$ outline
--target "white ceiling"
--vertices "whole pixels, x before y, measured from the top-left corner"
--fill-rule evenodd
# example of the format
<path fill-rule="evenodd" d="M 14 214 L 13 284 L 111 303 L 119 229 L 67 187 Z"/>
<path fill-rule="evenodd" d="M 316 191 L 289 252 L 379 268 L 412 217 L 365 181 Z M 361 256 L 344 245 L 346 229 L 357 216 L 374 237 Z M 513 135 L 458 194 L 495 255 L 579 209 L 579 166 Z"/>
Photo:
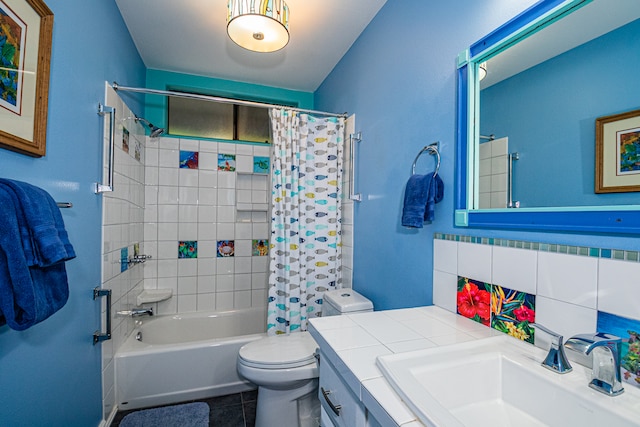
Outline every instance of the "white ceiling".
<path fill-rule="evenodd" d="M 229 39 L 226 33 L 227 0 L 115 0 L 146 68 L 212 77 L 310 92 L 315 91 L 384 4 L 387 0 L 287 0 L 290 10 L 290 42 L 284 49 L 273 53 L 257 53 L 248 51 L 238 46 Z"/>

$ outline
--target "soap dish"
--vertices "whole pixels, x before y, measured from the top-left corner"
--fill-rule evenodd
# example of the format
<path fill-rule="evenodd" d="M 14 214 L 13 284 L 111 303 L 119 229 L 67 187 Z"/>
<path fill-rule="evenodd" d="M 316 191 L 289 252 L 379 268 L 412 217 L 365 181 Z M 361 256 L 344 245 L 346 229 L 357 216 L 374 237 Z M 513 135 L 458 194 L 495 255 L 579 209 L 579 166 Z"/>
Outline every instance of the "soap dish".
<path fill-rule="evenodd" d="M 137 305 L 139 306 L 145 303 L 154 303 L 162 301 L 169 299 L 172 295 L 172 289 L 146 289 L 141 292 L 137 297 Z"/>

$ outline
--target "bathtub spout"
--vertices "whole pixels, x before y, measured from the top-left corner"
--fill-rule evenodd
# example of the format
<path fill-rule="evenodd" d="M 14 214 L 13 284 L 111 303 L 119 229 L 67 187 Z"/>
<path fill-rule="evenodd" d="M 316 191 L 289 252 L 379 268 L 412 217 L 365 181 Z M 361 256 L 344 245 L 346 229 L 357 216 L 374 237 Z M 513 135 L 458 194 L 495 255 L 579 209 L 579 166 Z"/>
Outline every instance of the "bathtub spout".
<path fill-rule="evenodd" d="M 147 307 L 149 308 L 141 307 L 135 307 L 137 308 L 133 308 L 130 310 L 126 310 L 118 311 L 117 314 L 122 316 L 126 316 L 137 317 L 148 315 L 149 316 L 153 316 L 153 307 Z"/>

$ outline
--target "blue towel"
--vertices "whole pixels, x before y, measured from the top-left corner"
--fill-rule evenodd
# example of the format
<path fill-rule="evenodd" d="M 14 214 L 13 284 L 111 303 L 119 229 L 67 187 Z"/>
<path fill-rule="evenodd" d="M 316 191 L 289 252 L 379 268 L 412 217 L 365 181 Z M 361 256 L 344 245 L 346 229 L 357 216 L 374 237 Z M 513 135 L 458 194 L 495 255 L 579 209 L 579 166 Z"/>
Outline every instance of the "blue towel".
<path fill-rule="evenodd" d="M 52 197 L 43 189 L 24 182 L 0 178 L 0 187 L 4 187 L 12 197 L 17 213 L 19 229 L 26 260 L 29 266 L 36 266 L 45 267 L 75 258 L 75 253 L 68 237 L 60 211 Z"/>
<path fill-rule="evenodd" d="M 441 201 L 443 197 L 444 185 L 439 175 L 432 174 L 425 175 L 412 175 L 406 184 L 402 220 L 402 225 L 411 228 L 422 228 L 424 223 L 429 223 L 434 220 L 435 204 Z"/>
<path fill-rule="evenodd" d="M 16 203 L 16 194 L 11 186 L 0 184 L 0 326 L 7 324 L 14 330 L 24 330 L 47 318 L 64 306 L 68 299 L 69 292 L 64 259 L 75 256 L 71 243 L 58 242 L 64 249 L 53 250 L 52 240 L 56 240 L 49 227 L 42 226 L 47 222 L 44 218 L 39 221 L 31 219 L 31 223 L 43 227 L 35 232 L 29 229 L 29 222 L 24 214 L 28 204 Z M 47 264 L 51 261 L 60 257 L 65 258 L 44 266 L 28 263 L 24 243 L 30 246 L 32 261 L 39 259 L 41 264 Z M 44 198 L 40 203 L 35 203 L 35 196 L 31 195 L 30 202 L 39 206 L 33 206 L 46 212 L 45 206 L 51 207 Z M 62 237 L 66 238 L 66 231 Z M 35 192 L 41 196 L 41 192 Z M 63 222 L 60 226 L 64 228 Z M 41 242 L 44 246 L 40 247 Z"/>

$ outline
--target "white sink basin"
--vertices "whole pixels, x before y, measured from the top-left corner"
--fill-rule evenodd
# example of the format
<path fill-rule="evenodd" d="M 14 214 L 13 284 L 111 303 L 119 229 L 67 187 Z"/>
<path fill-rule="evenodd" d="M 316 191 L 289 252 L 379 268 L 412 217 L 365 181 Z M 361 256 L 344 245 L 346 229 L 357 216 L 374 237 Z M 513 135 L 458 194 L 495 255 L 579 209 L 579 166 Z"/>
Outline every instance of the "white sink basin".
<path fill-rule="evenodd" d="M 573 372 L 562 375 L 550 371 L 539 365 L 547 352 L 528 344 L 504 336 L 430 349 L 378 357 L 377 363 L 386 378 L 407 405 L 425 425 L 446 427 L 463 426 L 519 426 L 607 426 L 640 426 L 640 394 L 637 389 L 628 385 L 622 395 L 615 397 L 606 396 L 589 388 L 591 371 L 575 363 Z"/>

